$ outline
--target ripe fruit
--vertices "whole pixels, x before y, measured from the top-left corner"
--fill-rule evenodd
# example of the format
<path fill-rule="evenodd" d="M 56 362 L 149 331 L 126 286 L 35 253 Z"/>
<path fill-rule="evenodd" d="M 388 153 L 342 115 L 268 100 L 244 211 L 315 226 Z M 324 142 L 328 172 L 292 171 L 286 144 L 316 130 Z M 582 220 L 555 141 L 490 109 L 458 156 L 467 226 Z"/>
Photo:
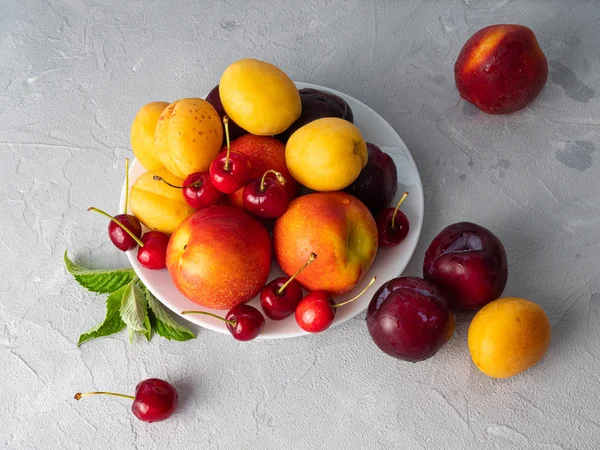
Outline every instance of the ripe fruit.
<path fill-rule="evenodd" d="M 161 181 L 174 188 L 182 190 L 183 196 L 188 205 L 195 209 L 201 209 L 219 203 L 223 197 L 223 193 L 216 189 L 211 180 L 209 172 L 197 172 L 189 175 L 183 182 L 183 186 L 176 186 L 171 184 L 157 175 L 152 178 L 157 181 Z"/>
<path fill-rule="evenodd" d="M 422 279 L 414 277 L 403 277 L 390 280 L 378 289 L 371 300 L 367 312 L 367 327 L 373 341 L 380 349 L 389 355 L 406 361 L 417 362 L 430 358 L 450 339 L 454 329 L 454 315 L 440 291 L 432 284 Z"/>
<path fill-rule="evenodd" d="M 398 178 L 396 166 L 392 158 L 378 147 L 371 143 L 367 143 L 368 160 L 366 165 L 362 170 L 356 180 L 343 190 L 355 196 L 364 203 L 375 217 L 379 214 L 381 210 L 389 206 L 395 197 L 398 185 Z"/>
<path fill-rule="evenodd" d="M 475 310 L 496 299 L 502 294 L 508 278 L 508 269 L 505 249 L 499 239 L 489 230 L 473 223 L 463 222 L 448 226 L 435 237 L 426 252 L 423 267 L 424 279 L 434 283 L 455 308 L 462 309 Z"/>
<path fill-rule="evenodd" d="M 137 113 L 131 126 L 130 135 L 130 142 L 134 155 L 146 170 L 154 170 L 162 168 L 163 164 L 158 157 L 155 147 L 155 131 L 158 120 L 162 112 L 170 103 L 164 102 L 153 102 L 143 106 Z"/>
<path fill-rule="evenodd" d="M 261 177 L 266 171 L 271 169 L 281 173 L 287 182 L 285 186 L 289 200 L 293 199 L 296 195 L 298 186 L 296 181 L 292 177 L 286 165 L 285 158 L 285 145 L 273 137 L 261 136 L 247 134 L 231 142 L 231 151 L 244 154 L 249 157 L 251 165 L 250 174 L 250 178 Z M 243 188 L 228 196 L 229 203 L 233 206 L 243 207 Z"/>
<path fill-rule="evenodd" d="M 474 34 L 465 44 L 460 52 L 454 67 L 456 86 L 462 98 L 489 114 L 505 114 L 514 112 L 526 106 L 536 98 L 546 83 L 548 72 L 547 60 L 537 41 L 534 32 L 523 25 L 513 25 L 499 24 L 486 27 Z"/>
<path fill-rule="evenodd" d="M 216 205 L 200 210 L 184 221 L 171 236 L 167 250 L 167 267 L 175 285 L 188 299 L 207 308 L 218 309 L 229 309 L 234 306 L 248 301 L 258 294 L 266 282 L 270 271 L 272 249 L 269 234 L 261 223 L 246 212 L 238 208 Z"/>
<path fill-rule="evenodd" d="M 113 217 L 101 210 L 91 206 L 87 211 L 95 211 L 109 218 L 110 220 L 108 227 L 108 231 L 109 237 L 114 245 L 121 251 L 126 251 L 131 250 L 138 246 L 143 244 L 139 239 L 142 233 L 142 228 L 140 222 L 135 216 L 128 214 L 120 214 Z"/>
<path fill-rule="evenodd" d="M 167 234 L 172 234 L 182 221 L 195 211 L 184 199 L 180 190 L 170 186 L 165 183 L 156 181 L 153 177 L 158 176 L 172 185 L 181 186 L 184 180 L 175 176 L 164 168 L 158 170 L 145 172 L 137 179 L 131 189 L 129 205 L 133 213 L 148 229 L 158 231 Z"/>
<path fill-rule="evenodd" d="M 537 363 L 544 355 L 549 345 L 551 333 L 550 323 L 542 308 L 538 305 L 525 299 L 515 298 L 503 298 L 489 303 L 476 314 L 470 325 L 468 335 L 468 344 L 472 359 L 476 366 L 487 375 L 496 378 L 504 378 L 516 375 L 526 370 Z"/>
<path fill-rule="evenodd" d="M 313 291 L 303 298 L 298 305 L 295 312 L 296 323 L 305 331 L 312 333 L 322 332 L 329 328 L 333 322 L 337 309 L 352 302 L 362 296 L 371 286 L 377 280 L 374 276 L 367 286 L 356 296 L 340 304 L 336 304 L 332 297 L 325 291 L 321 290 Z"/>
<path fill-rule="evenodd" d="M 142 241 L 143 245 L 138 250 L 137 259 L 142 266 L 151 270 L 159 270 L 166 267 L 166 253 L 169 237 L 163 233 L 156 231 L 149 231 L 142 236 Z"/>
<path fill-rule="evenodd" d="M 407 191 L 400 199 L 395 208 L 387 208 L 381 211 L 377 219 L 379 246 L 384 247 L 391 247 L 399 245 L 406 237 L 409 231 L 409 221 L 405 214 L 399 210 L 400 206 L 408 195 Z"/>
<path fill-rule="evenodd" d="M 324 290 L 335 295 L 347 292 L 353 289 L 370 267 L 376 255 L 378 241 L 376 223 L 368 210 L 357 198 L 343 192 L 315 193 L 301 196 L 290 202 L 286 211 L 276 222 L 274 232 L 274 246 L 276 259 L 283 271 L 289 276 L 308 259 L 310 252 L 318 253 L 318 259 L 297 277 L 297 281 L 310 291 Z"/>
<path fill-rule="evenodd" d="M 255 308 L 249 305 L 243 304 L 236 305 L 226 314 L 225 318 L 205 311 L 183 311 L 182 314 L 201 314 L 210 316 L 224 321 L 228 330 L 234 338 L 240 341 L 246 341 L 253 340 L 261 334 L 265 325 L 265 320 L 263 315 Z"/>
<path fill-rule="evenodd" d="M 229 119 L 226 115 L 223 120 L 226 133 L 226 150 L 222 151 L 210 165 L 210 174 L 213 185 L 220 191 L 226 194 L 231 194 L 243 187 L 250 177 L 250 163 L 249 159 L 246 155 L 239 153 L 231 152 L 228 128 L 228 123 Z"/>
<path fill-rule="evenodd" d="M 265 314 L 272 320 L 281 320 L 289 316 L 294 313 L 298 304 L 302 298 L 302 289 L 299 283 L 295 279 L 308 265 L 314 261 L 317 256 L 315 253 L 311 253 L 306 263 L 294 274 L 290 278 L 283 277 L 277 278 L 268 283 L 261 291 L 260 296 L 260 300 L 261 306 Z"/>
<path fill-rule="evenodd" d="M 295 131 L 308 123 L 321 118 L 330 117 L 337 117 L 353 123 L 353 112 L 347 102 L 340 97 L 330 92 L 309 88 L 299 89 L 299 91 L 302 107 L 302 111 L 300 117 L 286 130 L 277 136 L 278 139 L 285 143 Z"/>
<path fill-rule="evenodd" d="M 278 172 L 273 170 L 269 170 L 264 173 L 262 177 L 253 179 L 244 187 L 243 194 L 244 208 L 251 213 L 260 218 L 275 218 L 280 216 L 286 211 L 288 204 L 288 195 L 285 189 L 286 179 Z M 274 177 L 268 177 L 266 176 L 273 173 Z"/>
<path fill-rule="evenodd" d="M 293 82 L 283 71 L 271 64 L 253 59 L 242 59 L 229 65 L 222 75 L 219 86 L 219 94 L 226 113 L 242 128 L 255 135 L 270 136 L 283 132 L 300 116 L 301 110 L 300 96 L 296 87 Z"/>
<path fill-rule="evenodd" d="M 337 118 L 324 118 L 313 121 L 296 131 L 289 139 L 286 146 L 286 164 L 291 174 L 298 182 L 315 191 L 337 191 L 345 188 L 355 180 L 367 162 L 367 153 L 366 144 L 359 129 L 348 121 Z"/>
<path fill-rule="evenodd" d="M 217 84 L 210 92 L 206 97 L 206 101 L 210 103 L 214 107 L 222 121 L 226 114 L 220 98 L 219 91 L 219 85 Z M 238 125 L 232 120 L 229 120 L 229 132 L 231 141 L 232 141 L 245 134 L 248 133 Z M 225 146 L 226 145 L 225 136 L 223 136 L 223 140 L 222 145 Z"/>
<path fill-rule="evenodd" d="M 94 395 L 110 395 L 133 400 L 132 411 L 135 416 L 142 421 L 150 423 L 164 420 L 170 417 L 176 409 L 178 401 L 178 394 L 174 387 L 169 383 L 160 379 L 152 378 L 141 381 L 136 387 L 135 397 L 133 396 L 109 392 L 99 392 L 77 393 L 74 398 L 79 401 L 82 397 Z"/>
<path fill-rule="evenodd" d="M 161 114 L 158 120 L 155 133 L 155 146 L 158 157 L 167 170 L 179 178 L 184 178 L 191 173 L 208 171 L 209 166 L 219 152 L 223 138 L 223 130 L 220 118 L 213 106 L 205 100 L 197 98 L 184 98 L 170 104 Z"/>

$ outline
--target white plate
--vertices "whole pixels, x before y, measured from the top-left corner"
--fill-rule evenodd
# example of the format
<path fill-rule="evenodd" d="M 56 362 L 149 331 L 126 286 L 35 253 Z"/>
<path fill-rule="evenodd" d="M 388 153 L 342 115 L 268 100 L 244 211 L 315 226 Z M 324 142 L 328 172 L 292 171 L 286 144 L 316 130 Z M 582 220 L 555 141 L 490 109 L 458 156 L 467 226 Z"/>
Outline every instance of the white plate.
<path fill-rule="evenodd" d="M 405 190 L 410 192 L 402 207 L 410 222 L 409 236 L 399 245 L 389 249 L 380 249 L 373 265 L 358 285 L 352 292 L 336 298 L 337 303 L 349 298 L 364 287 L 373 276 L 377 275 L 377 281 L 364 296 L 337 311 L 333 326 L 343 323 L 366 309 L 372 296 L 381 285 L 389 280 L 402 274 L 414 252 L 421 232 L 424 213 L 424 202 L 422 185 L 415 162 L 402 140 L 390 125 L 372 109 L 354 98 L 332 89 L 306 83 L 296 82 L 298 88 L 313 88 L 331 92 L 341 97 L 348 102 L 354 113 L 354 123 L 361 131 L 366 141 L 374 143 L 391 155 L 397 167 L 399 185 L 394 204 Z M 150 290 L 163 304 L 177 314 L 183 310 L 200 309 L 223 315 L 227 311 L 218 311 L 205 309 L 185 298 L 174 285 L 167 270 L 154 271 L 143 268 L 136 259 L 137 250 L 126 252 L 132 266 L 139 277 Z M 267 318 L 265 328 L 259 338 L 264 339 L 289 338 L 308 334 L 298 327 L 293 315 L 281 321 L 273 321 Z M 185 315 L 185 319 L 205 328 L 223 333 L 229 333 L 222 321 L 203 315 Z M 130 185 L 146 170 L 135 160 L 130 167 Z M 284 275 L 274 261 L 268 280 Z M 249 303 L 260 310 L 260 301 L 256 298 Z M 121 196 L 120 205 L 124 203 L 125 185 Z"/>

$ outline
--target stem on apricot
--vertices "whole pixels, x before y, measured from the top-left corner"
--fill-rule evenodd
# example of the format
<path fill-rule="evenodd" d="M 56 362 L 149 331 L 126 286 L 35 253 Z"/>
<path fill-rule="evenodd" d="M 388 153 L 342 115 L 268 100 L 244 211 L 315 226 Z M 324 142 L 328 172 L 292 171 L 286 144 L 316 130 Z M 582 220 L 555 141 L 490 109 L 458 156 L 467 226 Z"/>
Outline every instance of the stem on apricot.
<path fill-rule="evenodd" d="M 209 316 L 223 321 L 229 324 L 234 327 L 236 326 L 237 322 L 238 321 L 233 320 L 229 320 L 225 318 L 209 312 L 192 310 L 188 310 L 180 312 L 182 315 L 191 314 L 200 314 Z"/>
<path fill-rule="evenodd" d="M 170 183 L 163 178 L 157 175 L 154 175 L 153 178 L 156 181 L 161 181 L 173 188 L 180 189 L 184 189 L 190 187 L 198 188 L 202 187 L 202 181 L 197 181 L 186 185 L 180 186 L 174 185 Z"/>
<path fill-rule="evenodd" d="M 128 399 L 133 400 L 135 400 L 135 397 L 133 396 L 117 393 L 109 392 L 89 392 L 87 393 L 76 393 L 74 397 L 74 399 L 79 400 L 84 397 L 95 395 L 109 395 Z"/>
<path fill-rule="evenodd" d="M 338 308 L 342 306 L 346 305 L 356 300 L 364 294 L 372 285 L 376 280 L 377 276 L 374 276 L 369 283 L 359 294 L 352 298 L 344 302 L 334 305 L 331 306 L 334 308 Z"/>
<path fill-rule="evenodd" d="M 126 158 L 125 161 L 126 176 L 125 181 L 126 186 L 125 199 L 124 209 L 123 213 L 127 215 L 128 207 L 129 186 L 129 158 Z"/>
<path fill-rule="evenodd" d="M 308 259 L 305 264 L 292 275 L 276 292 L 277 295 L 282 295 L 288 285 L 311 263 L 315 260 L 317 256 L 315 253 L 311 253 Z"/>
<path fill-rule="evenodd" d="M 144 246 L 143 242 L 136 236 L 120 221 L 114 217 L 103 211 L 99 209 L 94 207 L 90 207 L 87 211 L 94 211 L 103 215 L 108 218 L 115 223 L 134 239 L 139 246 L 142 247 Z"/>
<path fill-rule="evenodd" d="M 401 205 L 409 193 L 408 192 L 404 192 L 403 196 L 402 196 L 397 204 L 396 209 L 395 207 L 394 213 L 392 217 L 391 226 L 392 230 L 395 230 L 395 219 L 398 211 Z"/>
<path fill-rule="evenodd" d="M 226 143 L 227 149 L 226 158 L 224 166 L 224 170 L 229 171 L 230 169 L 229 159 L 230 153 L 230 138 L 228 125 L 229 121 L 229 117 L 226 115 L 224 115 L 223 120 L 224 127 L 225 129 L 226 139 Z"/>
<path fill-rule="evenodd" d="M 280 173 L 274 170 L 267 170 L 263 175 L 261 179 L 260 185 L 259 189 L 261 193 L 265 191 L 265 180 L 267 175 L 271 173 L 274 174 L 278 181 L 284 187 L 287 181 L 284 176 Z"/>

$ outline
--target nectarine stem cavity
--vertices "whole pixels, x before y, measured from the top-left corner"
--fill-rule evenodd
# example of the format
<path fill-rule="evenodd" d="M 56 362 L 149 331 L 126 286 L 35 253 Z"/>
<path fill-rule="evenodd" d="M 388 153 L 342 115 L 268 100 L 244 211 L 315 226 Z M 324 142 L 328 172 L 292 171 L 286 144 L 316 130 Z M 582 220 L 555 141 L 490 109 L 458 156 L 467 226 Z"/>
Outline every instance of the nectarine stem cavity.
<path fill-rule="evenodd" d="M 397 204 L 396 208 L 395 208 L 393 216 L 392 215 L 391 227 L 394 231 L 395 227 L 395 219 L 398 211 L 401 205 L 408 195 L 409 194 L 408 192 L 404 192 L 403 196 L 402 196 Z"/>
<path fill-rule="evenodd" d="M 103 211 L 94 207 L 90 207 L 87 211 L 94 211 L 105 216 L 115 223 L 125 231 L 131 237 L 132 237 L 139 246 L 142 247 L 144 246 L 144 243 L 137 237 L 120 221 L 114 217 Z"/>
<path fill-rule="evenodd" d="M 376 280 L 377 276 L 374 276 L 369 283 L 359 294 L 352 298 L 344 302 L 334 305 L 331 306 L 334 308 L 338 308 L 342 306 L 346 305 L 356 300 L 364 294 L 372 285 Z"/>
<path fill-rule="evenodd" d="M 228 124 L 229 122 L 229 117 L 226 115 L 223 116 L 223 121 L 226 137 L 226 143 L 227 149 L 226 158 L 224 166 L 224 170 L 229 171 L 230 169 L 229 159 L 230 153 L 230 137 Z"/>
<path fill-rule="evenodd" d="M 260 189 L 259 187 L 260 192 L 264 192 L 265 190 L 265 179 L 267 175 L 271 173 L 274 174 L 278 181 L 284 187 L 287 181 L 284 176 L 280 173 L 274 170 L 267 170 L 263 175 L 261 179 L 260 185 Z"/>
<path fill-rule="evenodd" d="M 276 291 L 277 295 L 281 295 L 284 293 L 285 289 L 303 270 L 311 263 L 315 260 L 317 256 L 315 253 L 311 253 L 306 263 L 291 276 L 280 288 Z"/>
<path fill-rule="evenodd" d="M 132 396 L 118 393 L 106 392 L 90 392 L 86 393 L 76 393 L 74 397 L 77 401 L 84 397 L 95 395 L 109 395 L 128 399 L 132 400 L 136 400 L 134 396 Z"/>
<path fill-rule="evenodd" d="M 234 320 L 229 320 L 215 314 L 203 311 L 188 310 L 180 312 L 182 315 L 191 314 L 200 314 L 209 316 L 223 321 L 234 327 L 236 326 L 237 322 Z"/>
<path fill-rule="evenodd" d="M 124 209 L 123 214 L 127 214 L 128 209 L 128 205 L 129 187 L 129 158 L 125 158 L 125 166 L 126 174 L 125 181 L 126 189 L 125 196 Z"/>

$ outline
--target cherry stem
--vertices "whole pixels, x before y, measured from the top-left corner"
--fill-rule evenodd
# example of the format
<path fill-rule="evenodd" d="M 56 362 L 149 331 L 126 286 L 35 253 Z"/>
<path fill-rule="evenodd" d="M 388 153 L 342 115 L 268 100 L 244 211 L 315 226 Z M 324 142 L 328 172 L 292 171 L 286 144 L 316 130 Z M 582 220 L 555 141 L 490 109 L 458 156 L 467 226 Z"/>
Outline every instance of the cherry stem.
<path fill-rule="evenodd" d="M 136 236 L 120 221 L 114 217 L 103 211 L 94 207 L 90 207 L 87 211 L 94 211 L 103 215 L 107 217 L 112 221 L 118 225 L 120 227 L 133 238 L 140 247 L 144 247 L 144 243 Z"/>
<path fill-rule="evenodd" d="M 224 170 L 229 171 L 230 169 L 229 159 L 230 153 L 230 138 L 228 125 L 229 121 L 229 117 L 225 114 L 223 117 L 223 122 L 225 130 L 226 138 L 226 143 L 227 149 L 226 158 L 224 166 Z"/>
<path fill-rule="evenodd" d="M 128 205 L 129 185 L 129 158 L 125 158 L 125 167 L 126 173 L 125 182 L 126 186 L 125 199 L 124 210 L 124 214 L 127 214 L 128 209 Z"/>
<path fill-rule="evenodd" d="M 342 306 L 346 305 L 354 301 L 363 295 L 372 285 L 376 280 L 377 276 L 374 276 L 369 283 L 359 294 L 352 298 L 344 302 L 334 305 L 331 306 L 334 308 L 338 308 Z"/>
<path fill-rule="evenodd" d="M 271 173 L 274 174 L 278 181 L 284 187 L 287 181 L 284 176 L 280 173 L 274 170 L 267 170 L 263 175 L 261 179 L 260 186 L 259 191 L 260 189 L 260 193 L 265 191 L 265 180 L 267 175 Z"/>
<path fill-rule="evenodd" d="M 108 395 L 115 396 L 132 400 L 136 400 L 134 396 L 132 396 L 118 393 L 108 392 L 90 392 L 86 393 L 76 393 L 74 397 L 77 401 L 84 397 L 95 395 Z"/>
<path fill-rule="evenodd" d="M 397 204 L 396 209 L 395 207 L 394 213 L 392 217 L 391 226 L 392 230 L 396 229 L 395 228 L 395 219 L 398 211 L 401 205 L 409 193 L 408 192 L 404 192 L 403 196 L 402 196 Z"/>
<path fill-rule="evenodd" d="M 184 189 L 190 187 L 199 188 L 203 185 L 201 181 L 197 181 L 186 185 L 180 186 L 174 185 L 170 183 L 163 178 L 157 175 L 153 175 L 153 179 L 157 181 L 161 181 L 173 188 L 180 189 Z"/>
<path fill-rule="evenodd" d="M 200 314 L 209 316 L 223 321 L 229 324 L 234 327 L 236 326 L 237 322 L 238 321 L 225 319 L 225 318 L 215 314 L 203 311 L 188 310 L 180 312 L 182 315 L 191 314 Z"/>
<path fill-rule="evenodd" d="M 315 253 L 311 253 L 306 263 L 291 276 L 276 292 L 277 295 L 281 295 L 284 293 L 285 289 L 303 270 L 311 263 L 315 260 L 317 256 Z"/>

